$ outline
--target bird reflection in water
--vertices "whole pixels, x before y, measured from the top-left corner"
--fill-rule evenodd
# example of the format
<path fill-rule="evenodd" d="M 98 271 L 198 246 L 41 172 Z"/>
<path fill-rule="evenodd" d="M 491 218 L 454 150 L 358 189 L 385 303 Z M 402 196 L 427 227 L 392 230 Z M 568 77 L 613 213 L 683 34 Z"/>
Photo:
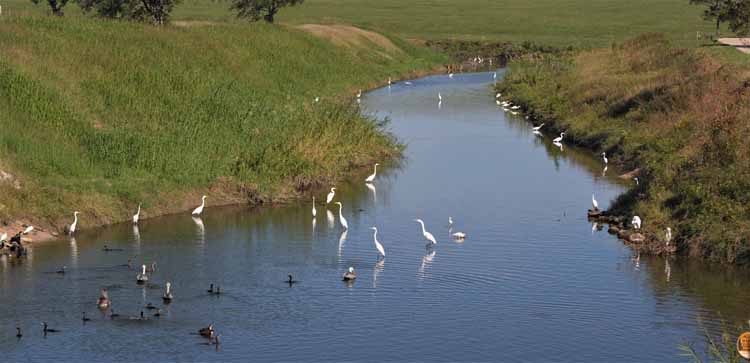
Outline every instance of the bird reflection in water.
<path fill-rule="evenodd" d="M 77 267 L 79 253 L 78 252 L 78 248 L 76 239 L 73 237 L 71 237 L 70 240 L 71 266 L 72 265 L 73 267 Z"/>
<path fill-rule="evenodd" d="M 133 224 L 133 237 L 134 247 L 137 252 L 141 251 L 140 250 L 141 242 L 139 228 L 137 224 Z"/>
<path fill-rule="evenodd" d="M 664 270 L 666 277 L 666 281 L 669 282 L 670 282 L 671 276 L 671 268 L 668 257 L 665 260 L 665 270 Z"/>
<path fill-rule="evenodd" d="M 369 183 L 365 183 L 366 187 L 372 192 L 373 196 L 373 202 L 377 202 L 377 192 L 376 188 L 373 184 Z"/>
<path fill-rule="evenodd" d="M 385 259 L 379 259 L 376 263 L 373 268 L 373 282 L 372 286 L 373 288 L 377 288 L 377 280 L 380 274 L 383 272 L 385 263 Z"/>
<path fill-rule="evenodd" d="M 201 244 L 205 243 L 205 227 L 203 222 L 201 218 L 197 217 L 192 217 L 193 220 L 196 225 L 197 229 L 197 235 L 196 235 L 198 240 Z"/>
<path fill-rule="evenodd" d="M 419 269 L 420 277 L 424 278 L 426 273 L 426 269 L 433 263 L 436 252 L 434 249 L 430 249 L 423 257 L 422 262 Z"/>
<path fill-rule="evenodd" d="M 344 243 L 347 237 L 348 230 L 344 230 L 340 236 L 339 240 L 338 251 L 338 255 L 339 261 L 341 260 L 343 249 Z"/>
<path fill-rule="evenodd" d="M 334 227 L 335 218 L 333 213 L 329 210 L 326 211 L 327 216 L 328 228 L 331 229 Z"/>

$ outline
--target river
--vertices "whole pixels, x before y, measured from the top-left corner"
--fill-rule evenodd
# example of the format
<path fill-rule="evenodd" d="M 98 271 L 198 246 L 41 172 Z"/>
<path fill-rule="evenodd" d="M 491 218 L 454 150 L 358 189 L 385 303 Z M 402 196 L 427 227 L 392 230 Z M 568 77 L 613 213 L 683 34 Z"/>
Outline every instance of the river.
<path fill-rule="evenodd" d="M 363 111 L 390 120 L 386 128 L 407 145 L 403 161 L 383 165 L 372 189 L 359 180 L 337 187 L 350 230 L 343 235 L 336 206 L 324 206 L 325 190 L 317 195 L 318 218 L 311 218 L 311 203 L 265 208 L 208 208 L 200 220 L 185 214 L 145 220 L 136 228 L 128 224 L 81 232 L 76 238 L 35 248 L 23 262 L 0 258 L 0 355 L 8 362 L 35 361 L 77 362 L 84 361 L 467 361 L 680 362 L 678 344 L 700 341 L 699 314 L 714 328 L 718 314 L 733 323 L 743 319 L 748 272 L 690 261 L 637 256 L 605 230 L 597 231 L 585 218 L 593 192 L 604 208 L 633 181 L 619 179 L 613 166 L 604 175 L 601 159 L 570 146 L 555 147 L 550 140 L 534 135 L 524 118 L 506 113 L 496 105 L 490 87 L 493 81 L 491 72 L 428 77 L 375 90 L 362 97 Z M 94 306 L 100 287 L 108 286 L 114 309 L 122 317 L 112 320 Z M 223 342 L 217 351 L 195 332 L 212 322 Z M 158 262 L 147 287 L 135 284 L 137 265 Z M 429 249 L 414 218 L 422 218 L 439 243 Z M 372 239 L 372 226 L 376 226 L 387 257 L 379 261 Z M 161 297 L 165 281 L 171 281 L 175 301 L 163 307 Z M 453 241 L 446 226 L 450 215 L 455 222 L 452 230 L 469 234 L 464 242 Z M 352 265 L 359 275 L 353 284 L 342 283 L 341 276 Z M 160 319 L 143 307 L 149 303 L 162 307 Z M 205 292 L 211 282 L 222 288 L 218 297 Z M 41 321 L 61 332 L 42 335 Z M 291 287 L 284 282 L 290 273 L 300 282 Z M 20 325 L 25 335 L 17 340 L 15 326 Z M 92 321 L 81 323 L 84 310 Z M 134 269 L 122 265 L 132 258 Z M 104 245 L 123 251 L 103 251 Z M 53 273 L 66 265 L 66 274 Z M 141 310 L 150 319 L 137 319 Z"/>

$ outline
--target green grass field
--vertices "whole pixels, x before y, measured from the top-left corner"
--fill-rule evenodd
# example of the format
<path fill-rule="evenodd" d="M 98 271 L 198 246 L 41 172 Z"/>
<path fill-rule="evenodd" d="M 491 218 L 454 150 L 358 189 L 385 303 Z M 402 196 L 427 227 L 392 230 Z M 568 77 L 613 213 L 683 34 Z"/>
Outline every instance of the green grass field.
<path fill-rule="evenodd" d="M 0 182 L 0 219 L 34 216 L 58 225 L 74 208 L 83 211 L 87 223 L 123 220 L 140 201 L 150 212 L 181 210 L 197 201 L 188 195 L 215 188 L 213 203 L 222 202 L 219 193 L 240 199 L 274 199 L 341 178 L 357 167 L 395 155 L 394 143 L 373 120 L 364 119 L 349 103 L 356 89 L 415 71 L 429 69 L 443 58 L 394 39 L 401 51 L 390 51 L 360 38 L 361 47 L 342 48 L 300 30 L 263 24 L 155 28 L 148 25 L 73 17 L 27 16 L 0 18 L 0 168 L 18 176 L 24 186 L 19 190 Z"/>
<path fill-rule="evenodd" d="M 431 39 L 448 39 L 453 38 L 479 40 L 530 41 L 551 45 L 572 45 L 580 47 L 608 46 L 614 41 L 619 41 L 647 32 L 661 32 L 681 46 L 695 46 L 697 31 L 712 33 L 712 25 L 700 19 L 702 8 L 688 4 L 688 0 L 635 0 L 629 1 L 607 0 L 417 0 L 307 0 L 300 6 L 281 10 L 279 21 L 295 24 L 310 23 L 344 23 L 386 32 L 408 38 Z M 228 3 L 214 0 L 186 0 L 175 8 L 174 20 L 236 21 L 228 9 Z M 14 8 L 38 11 L 44 6 L 33 7 L 29 0 L 4 0 L 3 4 L 10 10 Z"/>

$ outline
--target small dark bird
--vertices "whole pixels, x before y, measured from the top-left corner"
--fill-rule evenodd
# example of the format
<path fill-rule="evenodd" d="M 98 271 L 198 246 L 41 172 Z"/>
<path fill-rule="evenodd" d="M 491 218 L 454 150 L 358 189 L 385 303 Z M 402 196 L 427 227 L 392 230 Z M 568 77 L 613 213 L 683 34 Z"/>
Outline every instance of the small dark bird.
<path fill-rule="evenodd" d="M 16 336 L 17 338 L 21 338 L 23 335 L 21 331 L 21 328 L 17 326 L 16 328 L 17 332 Z"/>
<path fill-rule="evenodd" d="M 115 318 L 120 317 L 120 314 L 116 314 L 114 311 L 114 309 L 111 309 L 110 312 L 110 318 L 114 320 Z"/>
<path fill-rule="evenodd" d="M 45 334 L 49 333 L 53 333 L 60 332 L 59 330 L 55 329 L 48 328 L 48 326 L 47 322 L 44 322 L 42 323 L 43 327 L 43 331 Z"/>
<path fill-rule="evenodd" d="M 221 293 L 220 286 L 218 286 L 217 285 L 216 290 L 214 294 L 216 295 L 220 295 Z"/>
<path fill-rule="evenodd" d="M 161 310 L 157 308 L 155 313 L 153 315 L 154 317 L 159 318 L 161 315 Z"/>
<path fill-rule="evenodd" d="M 145 320 L 147 318 L 145 318 L 143 310 L 141 310 L 140 313 L 140 318 L 141 320 Z"/>
<path fill-rule="evenodd" d="M 82 319 L 81 319 L 83 323 L 90 321 L 91 319 L 86 317 L 86 313 L 84 311 L 82 314 Z"/>
<path fill-rule="evenodd" d="M 290 286 L 294 284 L 295 283 L 297 283 L 297 281 L 293 280 L 293 278 L 291 274 L 289 275 L 288 276 L 288 280 L 287 282 Z"/>
<path fill-rule="evenodd" d="M 212 283 L 207 291 L 209 294 L 213 294 L 214 292 L 214 284 Z"/>
<path fill-rule="evenodd" d="M 64 266 L 59 270 L 55 272 L 58 274 L 64 274 L 66 273 L 65 268 L 66 270 L 66 266 Z"/>
<path fill-rule="evenodd" d="M 150 310 L 159 309 L 151 303 L 149 303 L 144 307 L 148 310 Z"/>
<path fill-rule="evenodd" d="M 212 337 L 214 332 L 213 325 L 214 324 L 210 324 L 209 326 L 199 329 L 198 333 L 202 336 L 204 337 L 208 337 L 208 338 Z"/>

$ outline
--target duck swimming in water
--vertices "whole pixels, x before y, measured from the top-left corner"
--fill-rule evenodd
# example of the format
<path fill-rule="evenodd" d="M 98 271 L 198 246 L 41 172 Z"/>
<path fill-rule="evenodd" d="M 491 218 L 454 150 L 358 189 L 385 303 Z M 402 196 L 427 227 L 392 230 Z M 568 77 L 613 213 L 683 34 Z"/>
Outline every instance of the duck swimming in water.
<path fill-rule="evenodd" d="M 173 296 L 171 293 L 170 288 L 171 290 L 171 284 L 170 282 L 166 282 L 166 291 L 163 296 L 163 300 L 164 304 L 168 304 L 172 302 Z"/>
<path fill-rule="evenodd" d="M 210 294 L 213 294 L 214 292 L 214 285 L 215 284 L 211 283 L 209 289 L 206 291 Z"/>
<path fill-rule="evenodd" d="M 48 333 L 53 333 L 60 332 L 60 330 L 48 328 L 48 326 L 47 322 L 44 322 L 42 323 L 43 327 L 43 331 L 45 334 L 46 335 Z"/>
<path fill-rule="evenodd" d="M 61 266 L 63 267 L 59 270 L 55 272 L 58 274 L 65 274 L 66 270 L 65 272 L 66 266 Z"/>
<path fill-rule="evenodd" d="M 286 281 L 290 286 L 295 283 L 297 283 L 297 281 L 292 279 L 294 278 L 292 276 L 291 274 L 289 275 L 288 276 L 288 281 Z"/>
<path fill-rule="evenodd" d="M 161 311 L 158 307 L 153 315 L 154 317 L 159 318 L 161 315 Z"/>
<path fill-rule="evenodd" d="M 82 319 L 81 319 L 83 323 L 85 323 L 91 320 L 91 319 L 86 317 L 86 313 L 84 311 L 82 314 Z"/>
<path fill-rule="evenodd" d="M 210 338 L 213 334 L 214 333 L 213 324 L 211 324 L 206 327 L 199 329 L 198 333 L 202 336 L 204 337 L 208 337 Z"/>
<path fill-rule="evenodd" d="M 23 335 L 21 331 L 21 329 L 18 325 L 16 328 L 17 332 L 16 336 L 17 338 L 21 338 Z"/>
<path fill-rule="evenodd" d="M 356 279 L 356 274 L 353 267 L 349 267 L 348 271 L 343 275 L 343 280 L 346 281 L 352 281 Z"/>

